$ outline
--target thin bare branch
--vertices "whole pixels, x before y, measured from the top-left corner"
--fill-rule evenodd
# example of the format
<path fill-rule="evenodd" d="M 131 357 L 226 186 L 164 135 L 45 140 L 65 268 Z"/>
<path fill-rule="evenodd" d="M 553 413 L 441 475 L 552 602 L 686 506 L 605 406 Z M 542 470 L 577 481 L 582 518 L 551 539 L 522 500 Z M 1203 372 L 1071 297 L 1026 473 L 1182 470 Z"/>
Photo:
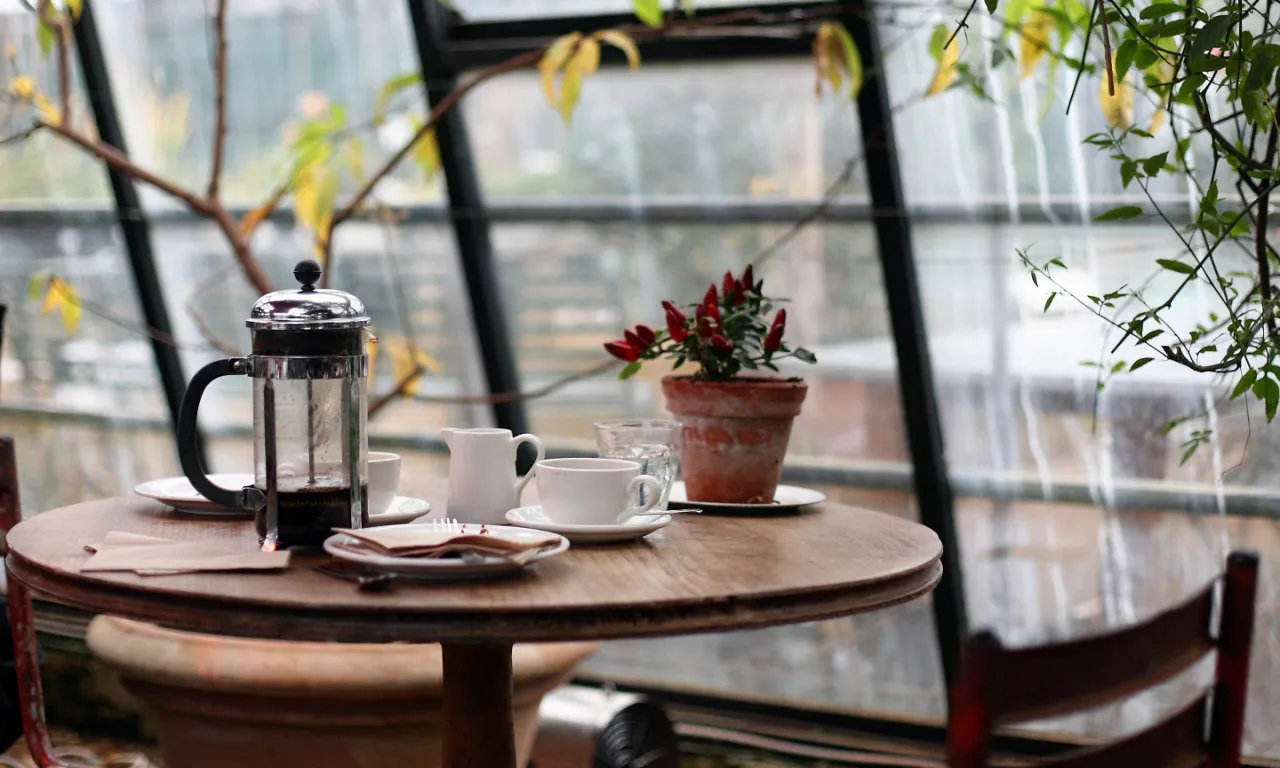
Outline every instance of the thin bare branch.
<path fill-rule="evenodd" d="M 218 199 L 220 178 L 223 161 L 224 142 L 226 130 L 226 109 L 225 98 L 227 71 L 226 8 L 228 0 L 218 0 L 215 16 L 216 55 L 215 60 L 215 100 L 212 160 L 207 196 L 210 201 Z"/>
<path fill-rule="evenodd" d="M 186 303 L 186 309 L 189 315 L 195 323 L 201 334 L 208 342 L 223 353 L 233 357 L 240 356 L 241 351 L 217 335 L 200 312 L 196 304 L 199 297 L 206 294 L 215 285 L 225 279 L 239 265 L 232 263 L 212 272 L 193 286 Z"/>
<path fill-rule="evenodd" d="M 12 143 L 16 143 L 26 139 L 35 134 L 43 126 L 39 122 L 27 129 L 15 134 L 0 138 L 0 146 L 4 146 Z"/>
<path fill-rule="evenodd" d="M 944 49 L 952 43 L 958 35 L 962 29 L 968 28 L 968 20 L 971 14 L 977 5 L 978 0 L 972 0 L 956 27 L 946 41 L 943 47 Z"/>

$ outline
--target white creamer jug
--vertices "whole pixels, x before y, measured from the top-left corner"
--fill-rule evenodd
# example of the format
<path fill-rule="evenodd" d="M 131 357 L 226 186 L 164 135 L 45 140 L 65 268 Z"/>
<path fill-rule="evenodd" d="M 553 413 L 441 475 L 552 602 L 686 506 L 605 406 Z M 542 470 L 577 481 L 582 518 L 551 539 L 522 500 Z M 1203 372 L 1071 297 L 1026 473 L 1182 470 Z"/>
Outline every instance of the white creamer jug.
<path fill-rule="evenodd" d="M 544 444 L 532 433 L 513 436 L 510 430 L 494 428 L 457 429 L 445 427 L 440 433 L 450 450 L 448 517 L 454 518 L 463 523 L 488 524 L 505 524 L 505 513 L 520 506 L 520 496 L 525 486 L 534 475 L 532 469 L 525 477 L 517 478 L 515 468 L 516 453 L 519 444 L 528 442 L 536 448 L 538 462 L 545 458 Z"/>

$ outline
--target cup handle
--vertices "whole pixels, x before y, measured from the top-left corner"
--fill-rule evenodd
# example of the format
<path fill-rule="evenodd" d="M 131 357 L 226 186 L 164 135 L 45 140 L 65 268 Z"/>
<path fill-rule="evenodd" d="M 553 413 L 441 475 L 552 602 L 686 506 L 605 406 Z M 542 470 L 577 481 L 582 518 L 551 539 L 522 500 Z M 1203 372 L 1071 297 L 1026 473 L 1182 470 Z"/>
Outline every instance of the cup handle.
<path fill-rule="evenodd" d="M 521 499 L 523 491 L 529 480 L 535 476 L 536 464 L 545 458 L 545 447 L 541 440 L 533 434 L 523 434 L 513 438 L 512 443 L 513 457 L 520 443 L 528 443 L 534 446 L 536 450 L 536 458 L 529 472 L 517 480 L 515 487 L 517 502 L 522 504 Z"/>
<path fill-rule="evenodd" d="M 650 490 L 649 499 L 644 505 L 633 507 L 623 511 L 616 520 L 617 524 L 622 524 L 631 518 L 648 512 L 660 502 L 663 488 L 661 482 L 655 477 L 648 475 L 641 475 L 633 478 L 628 484 L 626 494 L 629 498 L 634 496 L 642 484 Z"/>

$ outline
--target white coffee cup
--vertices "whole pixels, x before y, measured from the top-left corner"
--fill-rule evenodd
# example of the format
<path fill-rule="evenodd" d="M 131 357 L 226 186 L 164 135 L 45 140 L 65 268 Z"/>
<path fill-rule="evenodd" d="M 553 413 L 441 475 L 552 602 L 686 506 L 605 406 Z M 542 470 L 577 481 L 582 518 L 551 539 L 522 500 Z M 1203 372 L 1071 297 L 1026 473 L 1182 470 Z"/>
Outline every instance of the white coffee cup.
<path fill-rule="evenodd" d="M 387 510 L 397 495 L 401 470 L 401 458 L 399 454 L 383 452 L 369 452 L 367 456 L 368 472 L 367 477 L 368 481 L 369 511 L 371 515 L 381 514 Z"/>
<path fill-rule="evenodd" d="M 536 464 L 536 478 L 539 500 L 545 514 L 555 522 L 576 525 L 619 525 L 634 516 L 648 512 L 661 500 L 662 486 L 658 478 L 642 474 L 638 462 L 616 459 L 581 458 L 543 460 Z M 631 506 L 642 484 L 650 491 L 647 502 L 640 506 Z"/>

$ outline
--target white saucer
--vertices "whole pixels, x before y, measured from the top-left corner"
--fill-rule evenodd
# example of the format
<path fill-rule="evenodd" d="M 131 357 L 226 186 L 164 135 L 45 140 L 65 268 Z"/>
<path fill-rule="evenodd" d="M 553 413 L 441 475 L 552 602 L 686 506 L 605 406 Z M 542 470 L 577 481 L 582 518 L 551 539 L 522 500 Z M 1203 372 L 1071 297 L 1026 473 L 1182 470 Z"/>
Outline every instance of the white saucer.
<path fill-rule="evenodd" d="M 252 510 L 224 507 L 213 503 L 197 492 L 185 476 L 180 476 L 144 482 L 135 487 L 134 492 L 139 495 L 157 500 L 182 513 L 214 517 L 241 518 L 253 517 Z M 423 500 L 397 495 L 387 509 L 377 515 L 370 515 L 370 525 L 378 526 L 409 522 L 430 512 L 431 505 Z M 248 485 L 253 485 L 255 480 L 253 474 L 216 474 L 208 476 L 215 484 L 230 490 L 238 490 Z"/>
<path fill-rule="evenodd" d="M 605 525 L 574 525 L 557 523 L 548 518 L 540 505 L 512 509 L 506 513 L 507 521 L 517 526 L 558 534 L 575 544 L 593 544 L 622 542 L 638 539 L 666 526 L 672 519 L 671 515 L 663 513 L 638 515 L 621 524 Z"/>
<path fill-rule="evenodd" d="M 428 579 L 468 579 L 499 575 L 520 570 L 525 566 L 562 553 L 569 548 L 570 542 L 562 536 L 557 536 L 558 541 L 553 545 L 543 549 L 524 564 L 500 557 L 478 556 L 474 559 L 452 558 L 391 557 L 379 554 L 350 535 L 339 533 L 328 538 L 323 545 L 326 552 L 335 557 L 393 573 Z M 480 526 L 475 524 L 464 524 L 461 532 L 476 532 L 483 526 L 488 534 L 515 539 L 544 539 L 546 534 L 539 535 L 523 528 L 499 525 Z"/>
<path fill-rule="evenodd" d="M 396 496 L 386 510 L 377 514 L 369 514 L 370 526 L 380 526 L 404 523 L 410 522 L 429 513 L 431 509 L 431 504 L 425 500 L 402 496 Z"/>
<path fill-rule="evenodd" d="M 181 512 L 189 514 L 222 517 L 252 517 L 252 511 L 241 508 L 224 507 L 213 503 L 197 492 L 185 476 L 180 476 L 149 481 L 138 485 L 133 489 L 136 494 L 157 500 Z M 248 485 L 253 485 L 255 477 L 251 474 L 215 474 L 208 477 L 214 484 L 232 490 L 238 490 Z"/>
<path fill-rule="evenodd" d="M 669 506 L 681 508 L 692 507 L 714 509 L 735 509 L 756 511 L 767 510 L 793 509 L 822 502 L 827 499 L 826 495 L 816 490 L 790 485 L 777 485 L 773 503 L 727 503 L 692 500 L 688 499 L 684 481 L 678 481 L 673 484 L 669 498 Z"/>

